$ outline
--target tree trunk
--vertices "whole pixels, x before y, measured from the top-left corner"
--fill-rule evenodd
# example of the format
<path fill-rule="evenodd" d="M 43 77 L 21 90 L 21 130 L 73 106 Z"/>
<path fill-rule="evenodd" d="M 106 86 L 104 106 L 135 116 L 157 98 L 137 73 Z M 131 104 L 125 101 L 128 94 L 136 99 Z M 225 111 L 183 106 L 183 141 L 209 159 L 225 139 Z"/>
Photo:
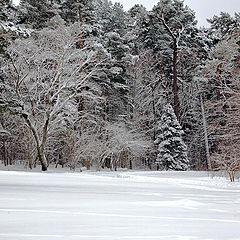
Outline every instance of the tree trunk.
<path fill-rule="evenodd" d="M 27 124 L 32 132 L 36 143 L 37 151 L 37 155 L 42 167 L 42 171 L 47 171 L 48 165 L 44 151 L 46 142 L 47 140 L 47 135 L 49 120 L 49 115 L 47 118 L 43 127 L 43 139 L 41 145 L 40 142 L 39 137 L 37 132 L 35 128 L 29 118 L 27 114 L 22 114 L 22 116 L 25 120 Z"/>
<path fill-rule="evenodd" d="M 180 120 L 180 103 L 178 93 L 178 88 L 177 71 L 177 65 L 178 49 L 176 40 L 174 40 L 173 53 L 173 86 L 174 102 L 174 108 L 175 114 L 178 120 Z"/>
<path fill-rule="evenodd" d="M 81 28 L 80 36 L 79 41 L 79 45 L 80 49 L 83 49 L 85 44 L 84 35 L 83 28 L 82 30 Z M 81 27 L 82 28 L 83 24 L 84 24 L 84 20 L 82 16 L 81 11 L 82 10 L 78 9 L 78 16 Z"/>
<path fill-rule="evenodd" d="M 204 131 L 205 147 L 206 154 L 207 164 L 208 170 L 211 170 L 212 168 L 211 164 L 210 155 L 208 140 L 208 136 L 207 125 L 205 112 L 203 100 L 202 95 L 200 95 L 201 109 L 202 115 L 202 119 Z"/>
<path fill-rule="evenodd" d="M 3 160 L 4 166 L 5 166 L 9 165 L 7 163 L 7 157 L 6 148 L 5 141 L 3 141 Z"/>
<path fill-rule="evenodd" d="M 179 121 L 180 119 L 180 103 L 178 93 L 178 86 L 177 71 L 177 67 L 178 49 L 178 43 L 181 37 L 180 30 L 178 36 L 176 36 L 169 26 L 167 24 L 164 17 L 164 13 L 162 13 L 162 15 L 160 18 L 165 28 L 170 35 L 173 41 L 173 85 L 174 103 L 174 111 L 176 116 Z"/>
<path fill-rule="evenodd" d="M 156 127 L 156 121 L 157 123 L 156 118 L 156 106 L 155 101 L 154 88 L 152 88 L 152 100 L 153 98 L 152 103 L 153 117 L 154 124 L 153 133 L 153 141 L 157 140 L 156 139 L 156 129 L 155 125 Z"/>
<path fill-rule="evenodd" d="M 216 78 L 217 82 L 216 83 L 217 91 L 216 96 L 217 94 L 217 100 L 220 100 L 221 98 L 221 92 L 220 94 L 221 86 L 221 81 L 222 67 L 222 63 L 220 63 L 217 67 L 216 74 Z"/>
<path fill-rule="evenodd" d="M 133 168 L 132 158 L 131 160 L 130 158 L 129 163 L 129 167 L 131 171 Z"/>
<path fill-rule="evenodd" d="M 80 49 L 83 49 L 85 44 L 84 35 L 83 31 L 81 31 L 80 34 L 80 38 L 79 45 Z"/>
<path fill-rule="evenodd" d="M 42 170 L 43 171 L 47 171 L 48 167 L 48 165 L 46 157 L 44 153 L 44 151 L 43 147 L 37 147 L 37 151 L 39 160 L 41 164 Z"/>

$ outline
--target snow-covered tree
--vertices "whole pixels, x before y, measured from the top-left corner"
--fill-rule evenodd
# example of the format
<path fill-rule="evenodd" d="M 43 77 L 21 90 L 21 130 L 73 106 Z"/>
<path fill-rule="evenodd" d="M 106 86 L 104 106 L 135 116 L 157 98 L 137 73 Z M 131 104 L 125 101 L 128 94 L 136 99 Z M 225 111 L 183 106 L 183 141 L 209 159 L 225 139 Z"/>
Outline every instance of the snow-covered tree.
<path fill-rule="evenodd" d="M 68 27 L 60 27 L 54 30 L 44 29 L 30 38 L 22 40 L 18 39 L 8 48 L 9 62 L 7 59 L 1 69 L 7 77 L 4 81 L 6 88 L 3 92 L 3 96 L 5 100 L 12 99 L 12 103 L 10 104 L 8 109 L 13 113 L 18 115 L 22 118 L 34 137 L 36 150 L 38 158 L 42 166 L 42 170 L 47 170 L 48 164 L 45 150 L 50 135 L 59 125 L 62 125 L 70 119 L 77 112 L 76 97 L 84 96 L 87 98 L 94 98 L 96 95 L 80 90 L 85 87 L 98 89 L 94 84 L 90 82 L 90 78 L 97 70 L 98 63 L 96 57 L 96 53 L 89 48 L 77 49 L 76 45 L 80 25 L 76 24 Z"/>
<path fill-rule="evenodd" d="M 164 170 L 171 170 L 184 171 L 189 169 L 189 162 L 187 156 L 187 148 L 185 144 L 182 139 L 183 131 L 177 119 L 173 109 L 171 105 L 169 103 L 163 108 L 160 120 L 158 123 L 157 133 L 158 132 L 157 140 L 155 142 L 158 148 L 158 155 L 156 161 L 158 168 Z"/>
<path fill-rule="evenodd" d="M 11 4 L 11 1 L 6 0 L 0 2 L 0 54 L 4 54 L 5 49 L 11 39 L 20 35 L 25 36 L 27 35 L 27 32 L 22 28 L 18 26 L 16 26 L 17 18 L 16 20 L 17 11 L 16 7 Z"/>
<path fill-rule="evenodd" d="M 65 21 L 67 22 L 71 22 L 73 23 L 79 21 L 77 22 L 86 23 L 93 23 L 94 17 L 94 11 L 93 4 L 93 0 L 66 0 L 65 2 L 64 0 L 60 7 L 60 14 Z"/>
<path fill-rule="evenodd" d="M 180 110 L 179 87 L 179 81 L 178 62 L 180 59 L 181 46 L 184 46 L 185 49 L 189 42 L 193 41 L 194 35 L 194 30 L 196 23 L 194 12 L 186 6 L 185 7 L 183 2 L 178 0 L 160 0 L 156 6 L 153 9 L 151 16 L 153 23 L 154 28 L 156 28 L 157 33 L 161 33 L 161 36 L 159 38 L 155 36 L 155 40 L 154 44 L 156 50 L 162 52 L 170 61 L 171 72 L 172 80 L 173 102 L 173 107 L 178 120 L 180 120 Z"/>
<path fill-rule="evenodd" d="M 239 81 L 240 71 L 240 61 L 239 63 L 240 56 L 239 52 L 240 48 L 239 46 L 240 40 L 239 29 L 235 29 L 235 31 L 231 32 L 222 40 L 216 44 L 211 53 L 211 60 L 207 61 L 204 68 L 202 70 L 202 75 L 207 80 L 207 84 L 205 88 L 205 101 L 207 120 L 209 131 L 209 138 L 211 159 L 215 168 L 221 167 L 222 171 L 224 167 L 238 166 L 236 161 L 240 161 L 238 152 L 234 150 L 237 149 L 240 143 L 240 133 L 239 129 L 240 123 L 239 119 L 240 117 L 240 85 Z"/>
<path fill-rule="evenodd" d="M 97 6 L 96 10 L 96 14 L 100 28 L 99 41 L 108 55 L 108 57 L 104 63 L 102 70 L 103 75 L 102 75 L 101 79 L 105 84 L 103 91 L 103 95 L 106 100 L 104 108 L 105 112 L 106 119 L 113 121 L 122 120 L 122 118 L 126 118 L 127 112 L 128 103 L 127 96 L 129 88 L 128 89 L 128 84 L 130 77 L 127 71 L 132 59 L 131 57 L 130 50 L 126 36 L 127 32 L 127 15 L 124 11 L 122 5 L 118 4 L 113 4 L 109 1 L 101 0 L 103 1 L 96 1 L 95 4 Z"/>
<path fill-rule="evenodd" d="M 144 47 L 148 48 L 148 44 L 146 40 L 146 39 L 148 35 L 148 30 L 149 32 L 151 28 L 149 25 L 150 22 L 148 13 L 147 9 L 143 6 L 138 4 L 136 4 L 128 11 L 129 21 L 128 30 L 128 34 L 127 34 L 130 44 L 131 42 L 131 47 L 133 55 L 139 55 Z"/>
<path fill-rule="evenodd" d="M 0 21 L 10 21 L 14 20 L 16 13 L 16 8 L 12 5 L 12 1 L 10 0 L 2 0 L 0 3 Z"/>
<path fill-rule="evenodd" d="M 19 24 L 26 24 L 36 29 L 40 29 L 44 27 L 47 27 L 47 22 L 52 18 L 58 14 L 58 9 L 57 11 L 58 6 L 55 5 L 56 1 L 46 0 L 21 0 L 18 9 L 18 14 Z"/>
<path fill-rule="evenodd" d="M 214 45 L 215 42 L 215 44 L 231 34 L 235 31 L 240 28 L 240 13 L 235 13 L 235 15 L 233 16 L 229 15 L 231 14 L 225 12 L 221 12 L 219 15 L 215 15 L 212 19 L 208 19 L 208 21 L 211 25 L 208 31 L 209 31 L 210 38 L 212 39 Z"/>
<path fill-rule="evenodd" d="M 4 140 L 4 139 L 9 137 L 11 134 L 11 133 L 4 129 L 1 123 L 0 124 L 0 141 Z"/>
<path fill-rule="evenodd" d="M 134 129 L 129 128 L 126 124 L 122 123 L 108 123 L 104 128 L 102 141 L 100 164 L 103 165 L 108 165 L 113 169 L 117 170 L 117 167 L 127 167 L 131 168 L 138 163 L 134 160 L 141 159 L 141 157 L 145 156 L 150 147 L 152 147 L 151 144 L 145 136 Z"/>

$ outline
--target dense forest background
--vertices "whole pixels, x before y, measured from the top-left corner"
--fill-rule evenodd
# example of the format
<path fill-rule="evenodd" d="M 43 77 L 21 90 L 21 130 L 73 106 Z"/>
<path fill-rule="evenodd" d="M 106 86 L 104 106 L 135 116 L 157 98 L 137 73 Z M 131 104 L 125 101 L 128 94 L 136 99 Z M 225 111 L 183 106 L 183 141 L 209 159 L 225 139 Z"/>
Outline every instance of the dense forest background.
<path fill-rule="evenodd" d="M 0 5 L 0 159 L 5 165 L 22 164 L 32 169 L 40 164 L 44 171 L 52 164 L 69 167 L 73 169 L 84 166 L 89 169 L 93 166 L 99 170 L 103 168 L 146 168 L 156 170 L 204 170 L 209 169 L 234 171 L 240 168 L 240 13 L 233 16 L 223 12 L 209 20 L 210 28 L 198 28 L 195 13 L 180 0 L 160 0 L 150 12 L 140 5 L 136 5 L 126 13 L 120 3 L 114 4 L 107 0 L 22 0 L 19 6 L 13 6 L 9 0 L 1 0 Z"/>

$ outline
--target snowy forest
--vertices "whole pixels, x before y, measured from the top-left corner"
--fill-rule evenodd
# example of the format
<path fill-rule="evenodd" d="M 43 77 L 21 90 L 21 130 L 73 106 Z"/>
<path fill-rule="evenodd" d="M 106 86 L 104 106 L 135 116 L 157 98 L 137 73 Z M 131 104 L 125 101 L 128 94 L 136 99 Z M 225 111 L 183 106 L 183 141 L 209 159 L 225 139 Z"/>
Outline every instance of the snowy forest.
<path fill-rule="evenodd" d="M 69 168 L 73 170 L 82 168 L 99 170 L 106 168 L 113 170 L 124 169 L 173 170 L 179 171 L 194 170 L 227 170 L 234 179 L 234 172 L 240 170 L 240 70 L 240 12 L 233 16 L 224 12 L 208 20 L 209 28 L 198 27 L 195 12 L 179 0 L 160 0 L 150 11 L 141 5 L 136 5 L 126 12 L 120 3 L 113 3 L 107 0 L 21 0 L 19 6 L 14 6 L 10 0 L 0 0 L 0 159 L 3 165 L 23 165 L 28 168 L 32 169 L 40 165 L 42 170 L 46 171 L 50 165 Z"/>

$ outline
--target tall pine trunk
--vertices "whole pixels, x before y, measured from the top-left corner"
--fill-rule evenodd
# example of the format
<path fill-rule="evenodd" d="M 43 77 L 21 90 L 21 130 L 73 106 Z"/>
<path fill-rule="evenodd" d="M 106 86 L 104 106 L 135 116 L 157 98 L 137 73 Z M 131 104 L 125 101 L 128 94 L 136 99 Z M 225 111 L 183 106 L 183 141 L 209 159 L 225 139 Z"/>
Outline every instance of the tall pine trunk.
<path fill-rule="evenodd" d="M 178 92 L 178 88 L 177 71 L 177 65 L 178 49 L 176 40 L 174 40 L 173 53 L 173 86 L 174 102 L 174 111 L 176 116 L 179 122 L 180 118 L 180 104 Z"/>

